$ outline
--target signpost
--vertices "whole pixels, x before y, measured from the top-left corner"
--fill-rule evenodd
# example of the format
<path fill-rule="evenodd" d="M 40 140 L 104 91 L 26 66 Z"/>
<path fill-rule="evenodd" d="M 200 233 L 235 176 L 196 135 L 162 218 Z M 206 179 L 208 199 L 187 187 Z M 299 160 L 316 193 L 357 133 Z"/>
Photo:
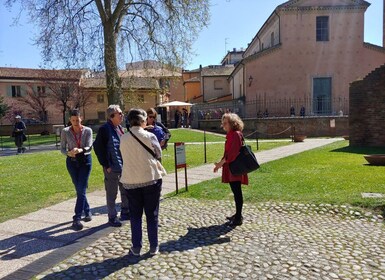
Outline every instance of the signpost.
<path fill-rule="evenodd" d="M 185 185 L 186 191 L 188 191 L 187 178 L 187 169 L 186 160 L 185 147 L 185 143 L 181 142 L 176 142 L 178 143 L 174 143 L 175 164 L 175 168 L 176 188 L 176 193 L 178 193 L 178 175 L 177 170 L 180 168 L 184 168 L 185 170 Z"/>

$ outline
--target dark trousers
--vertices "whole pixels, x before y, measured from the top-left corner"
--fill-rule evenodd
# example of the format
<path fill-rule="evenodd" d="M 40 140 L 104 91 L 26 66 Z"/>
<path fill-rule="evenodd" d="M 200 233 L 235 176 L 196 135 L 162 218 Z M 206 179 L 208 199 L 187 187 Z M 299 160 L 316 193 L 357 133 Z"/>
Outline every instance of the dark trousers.
<path fill-rule="evenodd" d="M 162 179 L 160 179 L 153 185 L 144 187 L 140 187 L 135 189 L 128 189 L 127 192 L 129 202 L 132 244 L 134 248 L 142 248 L 142 220 L 143 210 L 144 210 L 146 217 L 148 235 L 148 239 L 151 247 L 158 247 L 158 218 L 160 195 L 161 193 Z"/>
<path fill-rule="evenodd" d="M 233 181 L 235 182 L 230 182 L 230 186 L 232 191 L 234 195 L 234 199 L 236 208 L 236 212 L 235 217 L 236 219 L 240 219 L 242 216 L 243 198 L 242 190 L 240 181 Z"/>
<path fill-rule="evenodd" d="M 90 175 L 92 164 L 92 159 L 91 155 L 86 155 L 80 162 L 75 158 L 67 157 L 66 163 L 67 169 L 70 175 L 76 190 L 77 196 L 75 207 L 75 215 L 73 216 L 73 220 L 80 220 L 84 210 L 85 215 L 90 214 L 90 207 L 86 195 L 86 190 L 88 186 L 88 179 Z"/>
<path fill-rule="evenodd" d="M 15 135 L 15 144 L 17 147 L 17 152 L 20 153 L 23 151 L 23 134 L 19 134 L 21 133 Z"/>
<path fill-rule="evenodd" d="M 109 174 L 104 167 L 103 169 L 104 175 L 104 179 L 106 194 L 106 198 L 108 213 L 108 219 L 114 219 L 117 217 L 116 202 L 117 194 L 119 189 L 121 196 L 121 215 L 128 215 L 129 213 L 128 204 L 128 200 L 127 195 L 124 195 L 126 191 L 122 186 L 120 182 L 121 173 L 111 171 Z"/>

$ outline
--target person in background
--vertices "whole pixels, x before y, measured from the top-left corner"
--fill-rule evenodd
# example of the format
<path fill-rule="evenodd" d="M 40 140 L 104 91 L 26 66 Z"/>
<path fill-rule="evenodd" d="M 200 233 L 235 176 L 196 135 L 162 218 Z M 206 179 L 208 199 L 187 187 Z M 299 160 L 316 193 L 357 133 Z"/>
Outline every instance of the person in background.
<path fill-rule="evenodd" d="M 106 193 L 106 198 L 108 213 L 108 222 L 110 226 L 119 227 L 122 225 L 121 220 L 129 220 L 129 212 L 128 201 L 125 195 L 123 195 L 125 191 L 120 183 L 119 184 L 123 162 L 120 150 L 120 138 L 124 133 L 123 127 L 121 126 L 124 116 L 122 111 L 119 105 L 110 105 L 106 111 L 108 117 L 108 121 L 100 127 L 93 145 L 99 162 L 102 165 L 104 174 L 104 181 Z M 117 216 L 116 201 L 118 190 L 119 188 L 121 195 L 121 212 L 120 221 Z"/>
<path fill-rule="evenodd" d="M 17 154 L 24 153 L 26 149 L 27 148 L 23 147 L 23 143 L 26 139 L 25 133 L 26 127 L 25 123 L 21 120 L 21 116 L 19 115 L 18 114 L 15 118 L 15 123 L 14 128 L 12 133 L 15 140 L 15 144 L 17 148 Z"/>
<path fill-rule="evenodd" d="M 305 107 L 302 105 L 300 109 L 300 116 L 303 117 L 305 116 Z"/>
<path fill-rule="evenodd" d="M 269 114 L 268 109 L 266 109 L 263 115 L 264 119 L 265 118 L 269 117 Z"/>
<path fill-rule="evenodd" d="M 163 147 L 166 143 L 166 135 L 163 129 L 158 123 L 156 120 L 157 118 L 157 113 L 155 109 L 154 108 L 150 108 L 146 111 L 147 115 L 147 125 L 145 129 L 150 132 L 154 134 L 157 138 L 162 149 L 163 149 Z"/>
<path fill-rule="evenodd" d="M 178 108 L 177 110 L 176 108 L 174 116 L 175 125 L 175 128 L 178 128 L 180 125 L 181 117 L 181 113 Z"/>
<path fill-rule="evenodd" d="M 187 128 L 188 128 L 188 110 L 185 108 L 183 108 L 182 111 L 183 111 L 182 116 L 182 121 L 183 119 L 182 126 L 182 127 Z"/>
<path fill-rule="evenodd" d="M 232 174 L 229 168 L 229 163 L 235 160 L 239 153 L 239 151 L 242 145 L 243 137 L 242 131 L 244 126 L 243 122 L 237 114 L 231 113 L 225 113 L 222 117 L 222 126 L 226 133 L 226 139 L 224 152 L 224 156 L 220 161 L 215 163 L 214 172 L 216 172 L 222 167 L 222 183 L 229 183 L 232 191 L 234 195 L 235 204 L 236 208 L 236 213 L 231 216 L 225 218 L 229 220 L 229 226 L 237 226 L 242 225 L 243 221 L 242 211 L 243 205 L 243 196 L 241 186 L 243 184 L 248 186 L 248 178 L 247 174 L 237 176 Z"/>
<path fill-rule="evenodd" d="M 290 107 L 290 116 L 293 117 L 295 116 L 295 109 L 293 105 Z"/>
<path fill-rule="evenodd" d="M 154 255 L 158 253 L 159 248 L 158 243 L 158 221 L 159 205 L 162 183 L 162 177 L 165 173 L 163 168 L 157 159 L 160 159 L 162 154 L 160 145 L 155 135 L 145 130 L 147 115 L 145 111 L 141 109 L 133 109 L 128 112 L 128 117 L 130 124 L 130 128 L 129 132 L 122 136 L 120 148 L 124 162 L 121 179 L 124 188 L 127 189 L 127 195 L 129 199 L 132 247 L 130 249 L 130 253 L 135 256 L 139 256 L 142 246 L 142 216 L 144 211 L 146 217 L 148 237 L 150 248 L 149 255 Z"/>
<path fill-rule="evenodd" d="M 82 214 L 85 214 L 84 222 L 88 222 L 92 220 L 92 216 L 86 194 L 86 190 L 88 186 L 88 181 L 92 166 L 92 158 L 91 154 L 92 144 L 92 132 L 91 128 L 82 125 L 81 122 L 82 121 L 79 110 L 72 110 L 70 114 L 70 119 L 71 125 L 63 129 L 61 133 L 61 153 L 67 156 L 66 161 L 66 166 L 76 190 L 77 197 L 75 207 L 75 214 L 73 217 L 72 229 L 79 230 L 83 229 L 83 225 L 81 221 Z"/>

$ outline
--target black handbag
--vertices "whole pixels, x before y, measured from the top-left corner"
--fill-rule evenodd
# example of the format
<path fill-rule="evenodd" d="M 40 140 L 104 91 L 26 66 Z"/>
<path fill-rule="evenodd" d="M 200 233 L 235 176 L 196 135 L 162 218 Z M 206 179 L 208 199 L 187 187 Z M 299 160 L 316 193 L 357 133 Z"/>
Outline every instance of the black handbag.
<path fill-rule="evenodd" d="M 235 175 L 242 175 L 256 170 L 260 167 L 258 163 L 254 153 L 252 151 L 251 147 L 245 144 L 243 137 L 242 138 L 242 145 L 240 149 L 239 154 L 234 161 L 230 162 L 229 164 L 229 168 L 232 174 Z"/>

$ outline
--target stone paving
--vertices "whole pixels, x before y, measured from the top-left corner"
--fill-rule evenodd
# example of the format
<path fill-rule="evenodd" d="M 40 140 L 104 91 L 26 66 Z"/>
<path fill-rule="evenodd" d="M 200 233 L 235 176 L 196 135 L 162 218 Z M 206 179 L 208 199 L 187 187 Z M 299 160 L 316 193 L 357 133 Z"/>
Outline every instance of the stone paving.
<path fill-rule="evenodd" d="M 143 234 L 143 246 L 140 258 L 131 256 L 128 251 L 131 243 L 129 224 L 119 228 L 36 277 L 40 279 L 385 279 L 385 230 L 382 217 L 366 213 L 361 213 L 354 209 L 344 206 L 299 204 L 293 203 L 244 204 L 244 225 L 234 228 L 225 225 L 225 216 L 231 214 L 234 209 L 231 201 L 212 201 L 189 199 L 168 198 L 162 201 L 160 208 L 160 253 L 155 256 L 148 255 L 148 244 L 145 230 Z"/>

